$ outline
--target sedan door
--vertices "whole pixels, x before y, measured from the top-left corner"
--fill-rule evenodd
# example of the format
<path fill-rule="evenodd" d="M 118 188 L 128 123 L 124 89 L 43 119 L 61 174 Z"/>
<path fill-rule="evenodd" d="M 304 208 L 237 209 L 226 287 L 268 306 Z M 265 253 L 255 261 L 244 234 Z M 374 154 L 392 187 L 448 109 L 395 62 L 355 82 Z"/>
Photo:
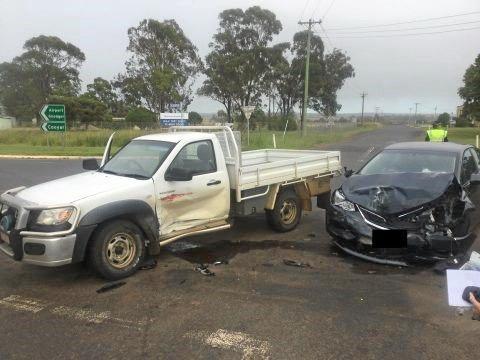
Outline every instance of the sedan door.
<path fill-rule="evenodd" d="M 155 180 L 157 197 L 157 213 L 160 225 L 160 232 L 162 236 L 175 232 L 182 231 L 204 225 L 208 226 L 228 218 L 230 206 L 230 193 L 227 169 L 224 162 L 218 163 L 215 154 L 214 146 L 211 140 L 203 140 L 189 143 L 180 150 L 168 167 L 164 176 Z"/>
<path fill-rule="evenodd" d="M 477 154 L 472 148 L 468 148 L 470 149 L 465 150 L 462 157 L 461 172 L 461 182 L 465 192 L 468 197 L 475 206 L 475 211 L 470 213 L 469 218 L 472 225 L 473 226 L 479 223 L 480 219 L 480 184 L 471 181 L 471 176 L 479 172 L 479 162 Z"/>

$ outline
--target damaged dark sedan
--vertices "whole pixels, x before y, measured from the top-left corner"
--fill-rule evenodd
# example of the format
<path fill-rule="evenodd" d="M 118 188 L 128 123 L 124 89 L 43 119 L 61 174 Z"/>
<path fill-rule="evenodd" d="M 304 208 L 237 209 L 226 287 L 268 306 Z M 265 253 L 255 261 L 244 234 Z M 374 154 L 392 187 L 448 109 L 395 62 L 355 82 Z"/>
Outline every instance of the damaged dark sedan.
<path fill-rule="evenodd" d="M 341 187 L 332 192 L 326 215 L 326 229 L 333 238 L 336 245 L 346 252 L 364 259 L 380 263 L 405 266 L 413 262 L 425 260 L 432 261 L 441 260 L 464 254 L 471 245 L 474 239 L 473 229 L 479 221 L 480 189 L 479 155 L 473 146 L 448 143 L 407 142 L 395 144 L 387 147 L 369 161 L 359 170 L 349 175 Z"/>

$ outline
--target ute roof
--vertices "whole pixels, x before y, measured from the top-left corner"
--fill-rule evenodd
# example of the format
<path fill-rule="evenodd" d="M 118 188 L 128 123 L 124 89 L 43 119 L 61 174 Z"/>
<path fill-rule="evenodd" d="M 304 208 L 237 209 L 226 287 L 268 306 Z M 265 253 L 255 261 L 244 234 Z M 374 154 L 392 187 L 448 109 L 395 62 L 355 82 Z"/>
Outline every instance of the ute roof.
<path fill-rule="evenodd" d="M 185 140 L 189 142 L 199 140 L 210 139 L 214 137 L 214 134 L 208 133 L 202 132 L 204 133 L 198 132 L 172 132 L 170 133 L 159 133 L 146 135 L 135 138 L 134 140 L 147 140 L 162 141 L 178 143 L 182 140 Z"/>
<path fill-rule="evenodd" d="M 408 150 L 429 151 L 448 152 L 463 153 L 463 151 L 472 145 L 467 145 L 448 142 L 399 142 L 385 147 L 385 150 Z"/>

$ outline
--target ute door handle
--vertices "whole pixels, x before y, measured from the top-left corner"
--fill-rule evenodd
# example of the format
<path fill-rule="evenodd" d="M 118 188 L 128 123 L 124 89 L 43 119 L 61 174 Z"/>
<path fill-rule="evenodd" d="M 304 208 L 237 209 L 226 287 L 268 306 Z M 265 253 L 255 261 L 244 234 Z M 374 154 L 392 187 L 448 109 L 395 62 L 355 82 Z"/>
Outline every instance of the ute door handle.
<path fill-rule="evenodd" d="M 207 186 L 211 186 L 221 184 L 221 181 L 219 180 L 210 180 L 207 184 Z"/>

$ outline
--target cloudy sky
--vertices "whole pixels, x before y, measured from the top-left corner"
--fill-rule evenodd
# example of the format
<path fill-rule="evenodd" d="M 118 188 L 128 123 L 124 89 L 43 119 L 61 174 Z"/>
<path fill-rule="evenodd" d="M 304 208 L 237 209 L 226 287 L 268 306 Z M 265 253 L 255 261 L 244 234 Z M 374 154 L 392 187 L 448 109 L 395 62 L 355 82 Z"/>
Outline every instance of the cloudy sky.
<path fill-rule="evenodd" d="M 460 101 L 456 93 L 465 70 L 480 52 L 480 0 L 245 0 L 62 0 L 0 0 L 0 61 L 9 61 L 21 53 L 23 44 L 29 38 L 40 34 L 55 35 L 78 46 L 85 54 L 87 59 L 81 68 L 81 77 L 85 85 L 98 76 L 110 79 L 123 70 L 127 54 L 127 29 L 138 24 L 144 17 L 161 20 L 174 18 L 197 47 L 202 58 L 208 53 L 208 44 L 217 28 L 219 11 L 230 8 L 243 8 L 258 5 L 274 12 L 283 24 L 283 30 L 275 41 L 290 41 L 294 33 L 302 29 L 297 20 L 311 18 L 322 19 L 330 41 L 325 40 L 327 48 L 334 46 L 343 50 L 349 55 L 357 76 L 349 80 L 339 94 L 339 101 L 343 106 L 341 112 L 359 112 L 361 105 L 360 92 L 367 92 L 366 111 L 370 112 L 379 106 L 383 112 L 408 112 L 415 102 L 419 102 L 419 113 L 433 113 L 436 105 L 438 112 L 453 112 Z M 222 108 L 218 103 L 197 96 L 189 109 L 201 112 L 210 112 Z M 441 19 L 380 27 L 372 26 L 435 18 Z M 441 32 L 435 34 L 403 36 L 412 33 Z M 322 29 L 317 26 L 315 31 L 324 37 Z M 461 16 L 443 17 L 473 12 L 477 13 Z M 477 28 L 460 32 L 455 30 Z"/>

